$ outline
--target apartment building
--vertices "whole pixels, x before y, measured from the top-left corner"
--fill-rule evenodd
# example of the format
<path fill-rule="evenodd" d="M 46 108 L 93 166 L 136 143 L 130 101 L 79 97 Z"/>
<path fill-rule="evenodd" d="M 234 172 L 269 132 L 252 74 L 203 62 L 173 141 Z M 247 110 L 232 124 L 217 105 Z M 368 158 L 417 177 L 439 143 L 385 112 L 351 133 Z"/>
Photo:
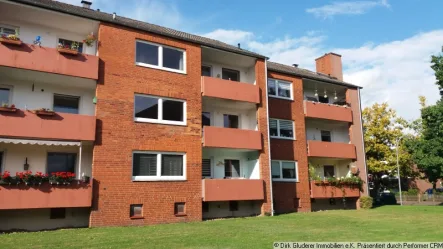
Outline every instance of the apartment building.
<path fill-rule="evenodd" d="M 309 181 L 308 164 L 313 165 L 321 178 L 347 176 L 359 170 L 362 180 L 366 177 L 361 128 L 359 88 L 342 81 L 340 55 L 328 54 L 317 60 L 317 73 L 295 67 L 269 62 L 265 56 L 217 41 L 91 9 L 91 2 L 81 1 L 81 7 L 50 0 L 0 0 L 0 33 L 4 35 L 0 42 L 0 169 L 3 178 L 0 187 L 0 230 L 35 230 L 73 227 L 121 226 L 193 221 L 226 217 L 239 217 L 336 208 L 340 208 L 344 196 L 337 196 L 330 186 L 319 186 Z M 367 193 L 350 188 L 346 193 L 347 207 L 356 207 L 358 197 Z"/>

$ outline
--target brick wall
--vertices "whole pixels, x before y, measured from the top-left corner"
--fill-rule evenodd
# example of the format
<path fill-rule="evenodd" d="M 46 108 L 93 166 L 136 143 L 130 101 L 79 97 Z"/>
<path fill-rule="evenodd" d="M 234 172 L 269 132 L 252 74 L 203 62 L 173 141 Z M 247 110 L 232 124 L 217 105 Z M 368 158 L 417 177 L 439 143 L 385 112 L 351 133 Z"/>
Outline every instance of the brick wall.
<path fill-rule="evenodd" d="M 90 220 L 90 227 L 136 225 L 201 220 L 201 162 L 202 158 L 201 137 L 201 51 L 200 46 L 155 35 L 106 24 L 101 24 L 99 30 L 100 77 L 97 89 L 98 102 L 96 107 L 97 125 L 97 136 L 93 158 L 94 200 Z M 149 151 L 186 152 L 187 181 L 167 182 L 132 182 L 132 154 L 134 150 Z M 187 100 L 187 126 L 179 126 L 133 122 L 134 93 L 157 95 Z M 135 66 L 135 43 L 136 39 L 154 42 L 186 50 L 187 74 L 182 74 Z M 129 204 L 143 204 L 144 219 L 131 220 L 129 216 Z M 174 214 L 174 202 L 186 202 L 186 216 L 177 218 Z"/>
<path fill-rule="evenodd" d="M 269 97 L 269 114 L 270 118 L 276 118 L 281 119 L 294 120 L 295 124 L 295 128 L 296 140 L 271 139 L 271 159 L 276 160 L 292 160 L 297 161 L 298 169 L 299 182 L 295 183 L 281 182 L 273 182 L 273 186 L 274 208 L 276 213 L 291 212 L 296 211 L 309 212 L 311 208 L 309 183 L 308 172 L 308 164 L 306 142 L 305 119 L 303 105 L 303 86 L 302 79 L 294 76 L 289 76 L 273 72 L 268 72 L 268 78 L 278 79 L 292 82 L 294 101 L 280 99 Z M 294 203 L 296 198 L 300 199 L 300 206 L 298 209 Z"/>

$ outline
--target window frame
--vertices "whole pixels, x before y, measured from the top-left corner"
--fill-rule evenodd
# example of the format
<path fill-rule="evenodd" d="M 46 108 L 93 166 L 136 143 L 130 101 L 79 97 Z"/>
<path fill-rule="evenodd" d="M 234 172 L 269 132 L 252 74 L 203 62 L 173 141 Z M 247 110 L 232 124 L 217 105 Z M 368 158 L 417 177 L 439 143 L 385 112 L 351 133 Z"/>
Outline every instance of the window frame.
<path fill-rule="evenodd" d="M 329 164 L 331 165 L 323 165 L 323 178 L 325 179 L 330 177 L 335 178 L 337 173 L 336 167 L 337 166 L 333 165 Z M 325 166 L 330 167 L 334 168 L 333 169 L 333 174 L 334 172 L 333 176 L 326 176 L 325 173 Z"/>
<path fill-rule="evenodd" d="M 268 127 L 271 120 L 276 120 L 277 122 L 277 136 L 274 136 L 270 135 L 271 138 L 281 139 L 292 140 L 296 140 L 295 126 L 295 122 L 292 120 L 279 119 L 273 118 L 269 118 Z M 290 121 L 292 122 L 293 136 L 292 138 L 288 137 L 281 137 L 280 134 L 280 122 L 281 120 L 286 121 Z M 270 127 L 267 128 L 270 130 Z"/>
<path fill-rule="evenodd" d="M 60 37 L 57 36 L 56 38 L 57 40 L 57 47 L 59 43 L 60 45 L 60 39 L 68 41 L 72 43 L 73 42 L 77 42 L 79 45 L 82 44 L 81 51 L 76 50 L 78 51 L 78 52 L 83 54 L 85 51 L 86 44 L 82 41 L 77 41 L 69 39 L 67 39 Z"/>
<path fill-rule="evenodd" d="M 173 152 L 147 151 L 133 151 L 132 154 L 132 160 L 131 158 L 132 164 L 132 169 L 131 173 L 132 181 L 136 182 L 139 181 L 185 181 L 187 180 L 186 175 L 186 153 L 180 152 Z M 157 161 L 156 176 L 134 176 L 133 174 L 134 166 L 134 154 L 156 154 L 157 158 Z M 166 155 L 182 155 L 183 157 L 183 176 L 161 176 L 161 165 L 162 167 L 161 157 L 163 154 Z"/>
<path fill-rule="evenodd" d="M 333 142 L 332 135 L 332 131 L 330 130 L 320 130 L 320 141 L 325 142 Z M 322 132 L 329 132 L 329 137 L 330 141 L 324 141 L 323 138 Z"/>
<path fill-rule="evenodd" d="M 15 33 L 17 29 L 20 34 L 20 27 L 16 26 L 9 25 L 5 23 L 0 23 L 0 36 L 6 33 L 3 33 L 3 28 L 11 29 L 14 30 L 14 34 Z"/>
<path fill-rule="evenodd" d="M 184 74 L 187 74 L 186 51 L 187 50 L 183 49 L 162 44 L 136 39 L 135 44 L 135 54 L 134 59 L 135 65 L 139 66 L 144 67 L 162 70 L 172 72 Z M 158 48 L 158 65 L 154 65 L 140 62 L 137 62 L 137 42 L 143 43 L 155 46 L 159 47 Z M 163 65 L 163 49 L 164 47 L 182 52 L 183 52 L 183 70 L 179 70 L 165 67 Z"/>
<path fill-rule="evenodd" d="M 75 152 L 71 152 L 67 151 L 68 152 L 57 150 L 48 150 L 46 153 L 46 162 L 45 169 L 47 174 L 49 174 L 49 154 L 68 154 L 75 155 L 75 159 L 73 171 L 72 173 L 78 174 L 77 173 L 77 171 L 79 163 L 80 158 L 79 157 L 79 153 Z M 77 178 L 81 176 L 76 175 L 76 179 Z"/>
<path fill-rule="evenodd" d="M 289 182 L 299 182 L 298 161 L 282 160 L 272 160 L 271 158 L 271 167 L 272 167 L 272 162 L 278 162 L 279 164 L 280 172 L 280 176 L 281 177 L 277 178 L 272 177 L 272 173 L 271 174 L 272 181 Z M 296 177 L 295 179 L 289 178 L 283 178 L 283 171 L 282 164 L 285 162 L 294 163 L 295 165 L 295 173 Z M 271 168 L 271 172 L 272 172 L 272 168 Z"/>
<path fill-rule="evenodd" d="M 0 88 L 8 89 L 9 90 L 8 103 L 6 104 L 11 105 L 13 104 L 13 91 L 14 87 L 10 85 L 6 85 L 0 84 Z M 2 104 L 0 101 L 0 105 Z"/>
<path fill-rule="evenodd" d="M 130 204 L 130 218 L 133 219 L 140 219 L 144 217 L 143 204 Z M 135 212 L 135 208 L 138 208 L 136 207 L 141 208 L 141 213 L 140 215 L 136 215 Z"/>
<path fill-rule="evenodd" d="M 267 81 L 267 90 L 266 88 L 269 97 L 281 99 L 288 100 L 293 100 L 293 82 L 283 80 L 279 80 L 274 78 L 268 78 Z M 290 84 L 290 96 L 289 98 L 287 97 L 278 96 L 279 84 L 279 82 L 287 84 Z M 270 80 L 274 80 L 275 82 L 275 91 L 276 95 L 273 95 L 269 93 L 268 89 L 268 81 Z"/>
<path fill-rule="evenodd" d="M 235 73 L 237 73 L 238 77 L 238 81 L 230 80 L 229 81 L 237 82 L 241 82 L 241 74 L 239 70 L 237 70 L 229 68 L 224 68 L 222 67 L 221 75 L 221 79 L 223 79 L 223 71 L 226 70 L 224 71 L 229 71 Z M 223 80 L 227 80 L 229 79 L 225 79 Z"/>
<path fill-rule="evenodd" d="M 214 163 L 213 157 L 208 157 L 210 158 L 205 157 L 207 158 L 202 158 L 202 179 L 212 179 L 213 177 L 213 161 Z M 203 173 L 203 160 L 209 160 L 210 162 L 209 161 L 210 171 L 210 176 L 204 176 Z"/>
<path fill-rule="evenodd" d="M 80 114 L 81 108 L 81 96 L 68 95 L 64 94 L 55 93 L 53 94 L 52 103 L 52 110 L 55 110 L 55 97 L 57 96 L 62 97 L 73 98 L 77 98 L 78 100 L 78 113 L 76 114 Z M 73 113 L 67 113 L 70 114 L 75 114 Z M 62 112 L 60 113 L 64 113 L 66 112 Z"/>
<path fill-rule="evenodd" d="M 187 214 L 186 202 L 175 202 L 174 205 L 174 215 L 177 216 L 186 216 Z M 183 205 L 183 212 L 179 212 L 178 210 L 179 205 Z"/>
<path fill-rule="evenodd" d="M 201 67 L 202 69 L 202 67 L 206 67 L 210 69 L 209 72 L 210 72 L 210 76 L 203 76 L 206 77 L 213 77 L 213 69 L 212 65 L 204 64 L 202 64 Z"/>
<path fill-rule="evenodd" d="M 137 94 L 134 94 L 133 117 L 135 122 L 147 123 L 164 124 L 173 125 L 186 126 L 187 124 L 187 109 L 186 100 L 176 99 L 145 94 L 141 94 L 135 93 Z M 145 118 L 136 117 L 136 106 L 135 102 L 136 96 L 155 98 L 159 99 L 158 100 L 158 117 L 157 119 Z M 181 102 L 183 103 L 183 121 L 181 121 L 163 120 L 163 100 L 167 100 Z"/>

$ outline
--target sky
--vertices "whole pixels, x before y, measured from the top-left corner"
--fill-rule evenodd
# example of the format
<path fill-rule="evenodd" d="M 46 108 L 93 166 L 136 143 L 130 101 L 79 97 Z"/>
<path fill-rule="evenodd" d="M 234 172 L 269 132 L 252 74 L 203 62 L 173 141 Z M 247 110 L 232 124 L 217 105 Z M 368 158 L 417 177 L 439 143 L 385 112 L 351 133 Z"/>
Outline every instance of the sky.
<path fill-rule="evenodd" d="M 295 63 L 301 67 L 315 71 L 315 59 L 328 52 L 334 52 L 342 55 L 344 74 L 344 80 L 362 87 L 362 106 L 366 107 L 375 103 L 387 102 L 402 117 L 411 120 L 420 117 L 418 95 L 426 96 L 428 104 L 433 104 L 439 97 L 433 70 L 430 67 L 430 57 L 441 52 L 443 44 L 443 23 L 441 18 L 442 0 L 311 0 L 307 1 L 285 0 L 266 1 L 260 0 L 93 0 L 92 8 L 110 13 L 115 12 L 119 15 L 219 40 L 234 45 L 241 42 L 241 47 L 263 54 L 273 61 L 291 65 Z M 59 0 L 71 4 L 80 5 L 81 0 Z"/>

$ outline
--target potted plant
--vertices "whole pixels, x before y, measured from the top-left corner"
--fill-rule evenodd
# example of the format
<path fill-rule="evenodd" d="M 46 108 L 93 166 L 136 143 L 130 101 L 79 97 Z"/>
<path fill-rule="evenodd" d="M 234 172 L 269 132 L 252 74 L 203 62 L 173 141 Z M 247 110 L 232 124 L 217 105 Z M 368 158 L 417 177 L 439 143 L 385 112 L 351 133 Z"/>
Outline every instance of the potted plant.
<path fill-rule="evenodd" d="M 16 112 L 17 110 L 17 109 L 14 104 L 10 105 L 9 105 L 5 103 L 1 105 L 0 108 L 0 112 Z"/>
<path fill-rule="evenodd" d="M 48 180 L 48 174 L 44 174 L 41 172 L 37 172 L 34 176 L 34 183 L 40 185 L 44 182 Z"/>
<path fill-rule="evenodd" d="M 53 172 L 49 178 L 49 181 L 51 185 L 55 184 L 59 185 L 61 184 L 65 185 L 69 185 L 75 177 L 75 174 L 70 172 L 55 172 L 54 174 Z"/>
<path fill-rule="evenodd" d="M 78 53 L 79 43 L 75 42 L 72 42 L 71 46 L 67 45 L 62 45 L 64 44 L 59 43 L 57 49 L 59 52 L 60 53 L 73 55 L 77 55 Z"/>
<path fill-rule="evenodd" d="M 97 39 L 94 35 L 93 33 L 89 34 L 83 41 L 83 43 L 84 43 L 89 47 L 93 46 L 93 44 Z"/>
<path fill-rule="evenodd" d="M 7 44 L 20 46 L 22 43 L 22 42 L 19 37 L 19 32 L 17 28 L 15 31 L 15 34 L 11 34 L 9 35 L 3 34 L 0 38 L 0 42 L 4 44 Z"/>
<path fill-rule="evenodd" d="M 46 116 L 52 116 L 56 113 L 48 108 L 41 108 L 37 110 L 35 110 L 35 112 L 37 115 Z"/>
<path fill-rule="evenodd" d="M 0 183 L 3 184 L 11 184 L 11 181 L 12 177 L 10 176 L 10 172 L 8 171 L 6 171 L 2 174 L 0 174 Z"/>
<path fill-rule="evenodd" d="M 35 178 L 31 171 L 24 171 L 26 172 L 21 172 L 22 174 L 21 180 L 27 185 L 31 185 L 34 184 L 34 180 Z"/>

